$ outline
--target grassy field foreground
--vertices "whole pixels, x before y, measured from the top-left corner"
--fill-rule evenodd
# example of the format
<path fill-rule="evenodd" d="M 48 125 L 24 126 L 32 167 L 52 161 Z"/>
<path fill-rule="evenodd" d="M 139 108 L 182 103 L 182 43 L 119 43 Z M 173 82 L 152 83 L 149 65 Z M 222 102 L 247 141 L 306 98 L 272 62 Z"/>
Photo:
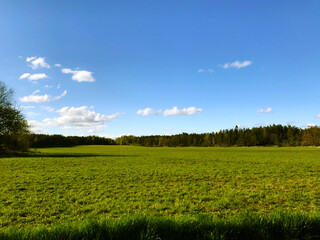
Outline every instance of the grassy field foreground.
<path fill-rule="evenodd" d="M 97 219 L 101 227 L 100 220 L 125 218 L 133 215 L 145 216 L 145 221 L 159 217 L 180 223 L 183 219 L 201 215 L 231 219 L 237 216 L 243 216 L 244 212 L 267 218 L 269 222 L 279 213 L 296 214 L 312 219 L 313 223 L 319 221 L 320 187 L 320 148 L 314 148 L 194 148 L 154 148 L 123 146 L 82 146 L 71 148 L 57 148 L 43 149 L 26 157 L 0 158 L 0 227 L 2 231 L 9 231 L 12 227 L 26 229 L 40 227 L 48 227 L 63 224 L 75 223 L 92 218 Z"/>
<path fill-rule="evenodd" d="M 125 217 L 118 220 L 110 219 L 102 221 L 91 219 L 73 224 L 55 225 L 50 228 L 40 227 L 36 227 L 24 229 L 8 228 L 0 232 L 0 240 L 14 240 L 18 239 L 29 240 L 82 240 L 86 239 L 107 240 L 174 240 L 180 239 L 187 240 L 225 240 L 229 239 L 262 240 L 269 240 L 318 239 L 320 238 L 319 217 L 315 216 L 305 216 L 297 214 L 275 214 L 262 216 L 249 214 L 237 214 L 227 219 L 223 218 L 205 216 L 189 217 L 183 217 L 178 220 L 164 217 L 153 217 L 137 216 Z"/>

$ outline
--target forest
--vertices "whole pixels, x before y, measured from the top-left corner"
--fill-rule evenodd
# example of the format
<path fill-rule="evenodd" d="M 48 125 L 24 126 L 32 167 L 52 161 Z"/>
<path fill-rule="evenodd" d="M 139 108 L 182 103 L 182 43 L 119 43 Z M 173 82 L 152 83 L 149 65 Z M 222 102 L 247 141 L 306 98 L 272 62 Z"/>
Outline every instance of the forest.
<path fill-rule="evenodd" d="M 234 129 L 224 130 L 217 132 L 198 134 L 194 133 L 190 134 L 186 133 L 168 136 L 155 135 L 153 136 L 142 136 L 138 137 L 134 136 L 123 136 L 115 139 L 116 144 L 123 145 L 155 146 L 162 147 L 184 147 L 191 146 L 214 147 L 245 146 L 320 146 L 320 127 L 317 126 L 303 129 L 294 126 L 272 125 L 270 126 L 250 128 L 238 128 L 237 125 Z"/>
<path fill-rule="evenodd" d="M 320 146 L 320 127 L 317 126 L 303 129 L 294 126 L 273 125 L 269 126 L 252 128 L 238 128 L 237 125 L 234 129 L 224 130 L 217 132 L 198 134 L 194 133 L 190 134 L 184 133 L 173 135 L 129 136 L 122 136 L 114 140 L 109 138 L 94 136 L 66 136 L 58 135 L 36 134 L 29 134 L 29 146 L 33 148 L 50 147 L 67 147 L 81 145 L 131 145 L 151 147 L 186 147 L 190 146 L 205 147 L 228 147 L 237 146 L 241 147 L 256 146 L 277 146 L 281 147 L 292 146 Z"/>
<path fill-rule="evenodd" d="M 51 147 L 68 147 L 80 145 L 114 145 L 115 141 L 109 138 L 100 137 L 96 136 L 66 136 L 55 134 L 56 135 L 38 134 L 30 134 L 29 139 L 29 141 L 30 147 L 34 148 Z"/>

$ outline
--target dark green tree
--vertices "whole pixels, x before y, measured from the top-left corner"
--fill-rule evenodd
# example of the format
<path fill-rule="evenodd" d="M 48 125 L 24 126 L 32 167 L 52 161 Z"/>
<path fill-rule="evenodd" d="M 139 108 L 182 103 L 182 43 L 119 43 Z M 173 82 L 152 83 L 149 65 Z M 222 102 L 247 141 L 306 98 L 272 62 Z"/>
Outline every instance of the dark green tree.
<path fill-rule="evenodd" d="M 13 90 L 6 87 L 6 85 L 2 82 L 0 82 L 0 152 L 17 151 L 22 151 L 28 149 L 28 125 L 22 113 L 17 109 L 15 107 L 13 103 Z"/>

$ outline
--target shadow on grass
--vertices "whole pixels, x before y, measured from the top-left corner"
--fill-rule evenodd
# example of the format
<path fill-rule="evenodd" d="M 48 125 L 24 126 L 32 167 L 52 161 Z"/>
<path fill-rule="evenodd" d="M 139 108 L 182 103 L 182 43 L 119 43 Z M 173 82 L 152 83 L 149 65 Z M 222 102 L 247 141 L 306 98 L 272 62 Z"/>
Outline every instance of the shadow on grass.
<path fill-rule="evenodd" d="M 228 219 L 206 216 L 191 216 L 178 219 L 162 217 L 128 216 L 117 220 L 108 219 L 104 220 L 90 219 L 78 223 L 52 226 L 50 228 L 40 227 L 25 229 L 14 228 L 0 229 L 0 239 L 10 239 L 33 240 L 37 239 L 48 240 L 62 240 L 66 239 L 73 240 L 97 240 L 99 239 L 104 240 L 108 239 L 113 240 L 180 240 L 226 240 L 230 239 L 237 240 L 281 240 L 304 239 L 319 239 L 320 233 L 319 215 L 279 214 L 274 214 L 267 216 L 263 216 L 248 214 L 239 214 Z"/>
<path fill-rule="evenodd" d="M 22 152 L 18 153 L 0 154 L 0 158 L 75 158 L 94 157 L 124 157 L 122 158 L 129 157 L 135 157 L 138 155 L 134 155 L 114 154 L 100 154 L 80 153 L 48 153 L 30 152 Z"/>

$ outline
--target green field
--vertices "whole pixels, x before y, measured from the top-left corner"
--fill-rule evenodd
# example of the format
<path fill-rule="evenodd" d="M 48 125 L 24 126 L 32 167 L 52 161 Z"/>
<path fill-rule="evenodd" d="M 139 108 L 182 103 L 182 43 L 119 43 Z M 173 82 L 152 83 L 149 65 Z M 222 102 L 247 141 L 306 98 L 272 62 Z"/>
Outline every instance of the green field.
<path fill-rule="evenodd" d="M 173 216 L 177 218 L 202 214 L 225 217 L 231 217 L 238 213 L 247 212 L 263 215 L 276 212 L 318 215 L 320 202 L 320 148 L 269 148 L 265 147 L 241 148 L 153 148 L 126 146 L 81 146 L 70 148 L 54 148 L 40 149 L 28 156 L 0 158 L 0 227 L 4 229 L 10 227 L 21 227 L 46 226 L 74 222 L 90 218 L 101 219 L 116 219 L 137 214 L 145 216 Z"/>

